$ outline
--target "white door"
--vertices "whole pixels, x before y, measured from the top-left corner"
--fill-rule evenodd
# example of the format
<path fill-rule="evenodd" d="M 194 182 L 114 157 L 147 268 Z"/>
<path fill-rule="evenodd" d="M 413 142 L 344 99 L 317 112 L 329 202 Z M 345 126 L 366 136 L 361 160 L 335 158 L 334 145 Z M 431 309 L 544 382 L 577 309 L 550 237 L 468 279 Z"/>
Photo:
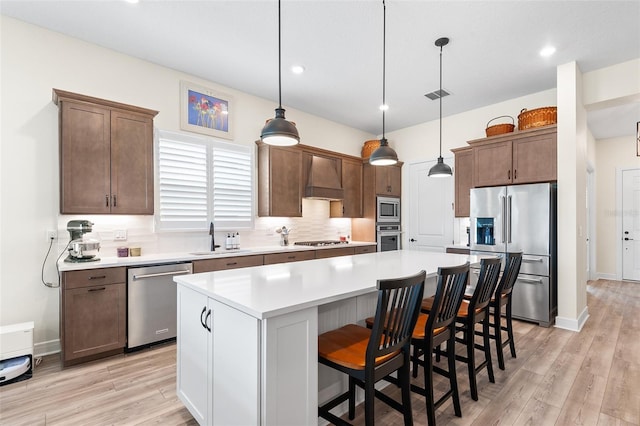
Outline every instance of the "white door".
<path fill-rule="evenodd" d="M 446 246 L 453 244 L 454 213 L 453 209 L 454 191 L 454 177 L 437 178 L 429 177 L 428 173 L 431 167 L 436 164 L 436 160 L 411 164 L 409 168 L 410 185 L 409 190 L 409 197 L 404 197 L 408 204 L 409 226 L 404 236 L 405 248 L 439 252 L 444 252 Z M 452 164 L 452 158 L 444 161 Z"/>
<path fill-rule="evenodd" d="M 640 169 L 622 171 L 622 183 L 623 187 L 622 204 L 622 244 L 623 256 L 622 260 L 623 266 L 623 280 L 631 280 L 640 281 L 640 174 Z"/>

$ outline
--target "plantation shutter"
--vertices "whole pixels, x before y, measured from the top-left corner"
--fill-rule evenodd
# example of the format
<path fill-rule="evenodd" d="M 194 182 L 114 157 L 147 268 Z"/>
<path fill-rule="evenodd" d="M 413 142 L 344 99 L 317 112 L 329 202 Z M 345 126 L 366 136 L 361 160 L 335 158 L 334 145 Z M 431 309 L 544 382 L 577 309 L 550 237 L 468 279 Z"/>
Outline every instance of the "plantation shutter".
<path fill-rule="evenodd" d="M 229 150 L 213 147 L 213 220 L 216 226 L 231 228 L 249 228 L 252 224 L 252 172 L 251 153 L 248 148 L 244 153 L 240 150 Z"/>

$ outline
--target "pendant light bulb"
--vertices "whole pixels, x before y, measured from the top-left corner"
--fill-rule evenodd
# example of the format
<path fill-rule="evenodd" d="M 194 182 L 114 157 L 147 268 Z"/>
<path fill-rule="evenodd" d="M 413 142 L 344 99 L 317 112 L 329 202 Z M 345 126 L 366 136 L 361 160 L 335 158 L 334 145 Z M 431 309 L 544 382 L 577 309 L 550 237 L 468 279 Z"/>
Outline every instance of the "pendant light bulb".
<path fill-rule="evenodd" d="M 398 161 L 397 153 L 388 145 L 388 141 L 385 137 L 385 112 L 387 108 L 381 108 L 382 112 L 382 137 L 380 140 L 380 146 L 373 152 L 369 158 L 369 164 L 376 166 L 383 166 L 396 164 Z M 382 105 L 386 106 L 385 88 L 386 66 L 386 6 L 384 0 L 383 1 L 383 64 Z"/>
<path fill-rule="evenodd" d="M 436 164 L 429 170 L 428 177 L 448 177 L 452 176 L 452 170 L 444 161 L 442 155 L 442 47 L 449 43 L 449 39 L 445 37 L 436 40 L 435 45 L 440 48 L 440 79 L 439 102 L 440 106 L 439 119 L 439 156 Z"/>
<path fill-rule="evenodd" d="M 280 146 L 290 146 L 298 144 L 300 139 L 295 123 L 286 120 L 285 115 L 285 109 L 282 108 L 281 93 L 281 23 L 280 0 L 278 0 L 278 61 L 279 107 L 275 109 L 275 118 L 267 121 L 261 132 L 261 139 L 265 144 Z"/>

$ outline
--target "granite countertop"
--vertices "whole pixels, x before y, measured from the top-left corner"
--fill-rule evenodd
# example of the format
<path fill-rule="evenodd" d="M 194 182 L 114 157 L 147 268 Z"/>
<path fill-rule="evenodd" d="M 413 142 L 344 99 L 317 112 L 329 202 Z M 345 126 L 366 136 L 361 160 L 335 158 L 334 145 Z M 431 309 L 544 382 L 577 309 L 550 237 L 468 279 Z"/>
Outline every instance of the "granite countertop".
<path fill-rule="evenodd" d="M 288 252 L 295 251 L 311 251 L 351 247 L 376 245 L 376 243 L 351 241 L 347 244 L 342 244 L 322 246 L 315 247 L 298 245 L 254 247 L 231 250 L 201 251 L 165 253 L 145 254 L 141 256 L 117 257 L 105 257 L 99 256 L 100 260 L 96 261 L 82 262 L 65 262 L 61 259 L 58 263 L 58 269 L 60 272 L 101 268 L 107 267 L 153 265 L 167 263 L 176 263 L 207 259 L 241 256 L 246 256 Z"/>

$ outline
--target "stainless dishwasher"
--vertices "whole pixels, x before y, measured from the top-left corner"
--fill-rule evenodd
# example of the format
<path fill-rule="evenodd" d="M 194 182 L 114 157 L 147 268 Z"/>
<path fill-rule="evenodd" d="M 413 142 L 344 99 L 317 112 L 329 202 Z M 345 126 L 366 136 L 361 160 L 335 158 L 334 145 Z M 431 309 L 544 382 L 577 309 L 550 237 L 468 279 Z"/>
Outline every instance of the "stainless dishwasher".
<path fill-rule="evenodd" d="M 175 275 L 192 274 L 192 263 L 177 263 L 128 269 L 127 292 L 127 349 L 133 348 L 176 337 L 177 321 L 177 290 L 176 283 L 172 280 Z"/>

